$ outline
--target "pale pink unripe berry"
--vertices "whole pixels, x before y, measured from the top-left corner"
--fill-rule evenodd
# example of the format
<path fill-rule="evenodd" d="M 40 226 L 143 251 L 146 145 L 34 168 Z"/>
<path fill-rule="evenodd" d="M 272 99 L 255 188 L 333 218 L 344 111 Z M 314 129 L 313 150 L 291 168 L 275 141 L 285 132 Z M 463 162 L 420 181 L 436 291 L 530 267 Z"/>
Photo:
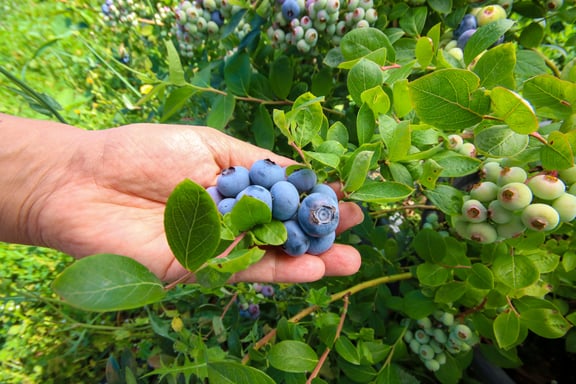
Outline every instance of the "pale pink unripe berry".
<path fill-rule="evenodd" d="M 523 169 L 519 167 L 514 166 L 512 167 L 503 167 L 499 175 L 497 184 L 501 186 L 510 183 L 515 182 L 524 183 L 527 178 L 527 173 Z"/>
<path fill-rule="evenodd" d="M 560 217 L 558 213 L 554 208 L 547 204 L 539 203 L 531 204 L 524 208 L 521 215 L 522 222 L 526 225 L 526 227 L 536 231 L 550 231 L 557 227 L 560 221 Z"/>
<path fill-rule="evenodd" d="M 485 182 L 478 183 L 473 186 L 470 191 L 470 195 L 472 199 L 478 200 L 482 202 L 489 202 L 496 199 L 499 188 L 495 183 L 488 181 L 483 181 Z"/>
<path fill-rule="evenodd" d="M 535 196 L 541 199 L 546 200 L 553 200 L 559 197 L 564 193 L 566 188 L 564 182 L 560 179 L 551 175 L 541 174 L 533 177 L 528 180 L 526 184 L 529 186 Z"/>
<path fill-rule="evenodd" d="M 477 223 L 485 221 L 487 217 L 487 210 L 479 200 L 471 199 L 463 203 L 462 208 L 462 214 L 469 222 L 473 223 Z"/>
<path fill-rule="evenodd" d="M 491 224 L 484 222 L 479 223 L 470 223 L 467 230 L 468 234 L 467 238 L 473 241 L 483 244 L 487 244 L 495 242 L 499 238 L 495 228 Z"/>
<path fill-rule="evenodd" d="M 513 182 L 502 186 L 498 192 L 497 198 L 503 207 L 509 210 L 513 211 L 525 208 L 527 206 L 531 203 L 533 196 L 532 192 L 528 186 L 522 183 L 518 182 Z"/>
<path fill-rule="evenodd" d="M 559 214 L 561 222 L 569 222 L 573 221 L 576 217 L 576 196 L 569 193 L 565 193 L 553 201 L 552 206 Z"/>

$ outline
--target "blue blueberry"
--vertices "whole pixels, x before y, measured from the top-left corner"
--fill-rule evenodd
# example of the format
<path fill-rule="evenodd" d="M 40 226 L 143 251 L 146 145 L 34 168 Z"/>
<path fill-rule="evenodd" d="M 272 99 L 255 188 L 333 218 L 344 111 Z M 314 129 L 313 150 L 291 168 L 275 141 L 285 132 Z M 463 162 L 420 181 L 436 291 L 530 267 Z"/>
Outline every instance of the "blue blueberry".
<path fill-rule="evenodd" d="M 242 190 L 236 197 L 237 200 L 239 200 L 245 195 L 253 197 L 263 202 L 272 210 L 272 196 L 269 190 L 259 185 L 250 185 Z"/>
<path fill-rule="evenodd" d="M 463 50 L 471 36 L 476 32 L 476 29 L 470 29 L 468 30 L 463 32 L 457 40 L 457 47 Z"/>
<path fill-rule="evenodd" d="M 251 167 L 249 173 L 250 180 L 252 184 L 260 185 L 268 189 L 272 187 L 277 181 L 285 180 L 285 169 L 271 160 L 269 159 L 265 159 L 256 161 Z"/>
<path fill-rule="evenodd" d="M 234 197 L 243 190 L 250 185 L 249 172 L 247 168 L 240 166 L 236 166 L 234 167 L 230 167 L 223 170 L 217 179 L 217 187 L 219 192 L 225 197 Z"/>
<path fill-rule="evenodd" d="M 274 292 L 274 287 L 270 285 L 263 285 L 261 289 L 261 292 L 264 297 L 271 297 L 274 295 L 275 291 Z"/>
<path fill-rule="evenodd" d="M 293 220 L 288 220 L 283 223 L 287 231 L 287 238 L 286 242 L 282 246 L 284 250 L 288 255 L 295 256 L 299 256 L 307 252 L 309 247 L 310 243 L 309 237 L 305 234 L 300 226 L 297 221 Z"/>
<path fill-rule="evenodd" d="M 285 0 L 283 3 L 281 8 L 282 14 L 287 21 L 291 21 L 293 19 L 298 17 L 300 13 L 300 8 L 297 1 L 295 0 Z"/>
<path fill-rule="evenodd" d="M 466 14 L 463 18 L 458 27 L 454 30 L 453 35 L 453 37 L 457 39 L 459 37 L 467 30 L 476 29 L 478 25 L 477 24 L 477 20 L 475 16 L 471 14 Z"/>
<path fill-rule="evenodd" d="M 316 185 L 317 181 L 317 177 L 315 173 L 312 169 L 306 168 L 302 168 L 296 170 L 290 174 L 286 179 L 293 184 L 297 189 L 299 193 L 307 193 Z"/>
<path fill-rule="evenodd" d="M 224 198 L 218 203 L 217 207 L 219 212 L 223 215 L 231 211 L 237 201 L 235 198 Z"/>
<path fill-rule="evenodd" d="M 257 319 L 260 315 L 260 309 L 258 304 L 252 303 L 251 303 L 248 308 L 248 313 L 251 319 Z"/>
<path fill-rule="evenodd" d="M 333 198 L 335 202 L 338 202 L 338 198 L 335 191 L 329 186 L 326 184 L 321 183 L 315 185 L 310 192 L 311 193 L 322 193 L 327 195 Z"/>
<path fill-rule="evenodd" d="M 211 20 L 215 22 L 219 27 L 223 25 L 224 21 L 223 17 L 220 11 L 216 10 L 211 13 Z"/>
<path fill-rule="evenodd" d="M 108 16 L 110 13 L 110 9 L 108 4 L 104 3 L 101 7 L 102 12 L 103 14 Z"/>
<path fill-rule="evenodd" d="M 217 205 L 222 201 L 224 197 L 221 195 L 216 186 L 212 186 L 207 188 L 206 189 L 206 190 L 211 197 L 212 199 L 215 203 Z"/>
<path fill-rule="evenodd" d="M 338 205 L 330 196 L 320 193 L 314 193 L 304 197 L 298 210 L 298 221 L 303 231 L 309 235 L 315 237 L 325 236 L 336 230 L 339 220 L 339 212 Z"/>
<path fill-rule="evenodd" d="M 272 218 L 282 221 L 285 221 L 293 217 L 297 212 L 300 201 L 300 196 L 298 191 L 294 185 L 287 181 L 283 180 L 277 182 L 271 187 L 270 191 L 272 198 Z"/>
<path fill-rule="evenodd" d="M 319 237 L 315 237 L 309 236 L 310 244 L 309 248 L 307 252 L 313 255 L 319 255 L 325 252 L 332 247 L 336 237 L 336 233 L 333 231 L 327 235 Z"/>

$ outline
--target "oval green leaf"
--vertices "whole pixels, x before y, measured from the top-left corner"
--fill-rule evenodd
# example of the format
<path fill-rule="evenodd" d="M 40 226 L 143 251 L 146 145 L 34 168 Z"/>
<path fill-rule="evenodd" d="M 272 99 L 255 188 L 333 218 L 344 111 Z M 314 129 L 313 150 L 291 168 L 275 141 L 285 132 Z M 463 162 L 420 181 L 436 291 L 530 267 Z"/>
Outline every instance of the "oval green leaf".
<path fill-rule="evenodd" d="M 207 364 L 208 380 L 211 383 L 226 384 L 274 384 L 275 382 L 271 377 L 267 375 L 262 371 L 258 369 L 235 362 L 225 361 L 220 361 L 216 362 L 210 362 Z"/>
<path fill-rule="evenodd" d="M 494 334 L 499 347 L 505 350 L 507 349 L 516 343 L 520 334 L 520 320 L 516 313 L 512 311 L 504 312 L 498 315 L 494 321 L 493 326 Z"/>
<path fill-rule="evenodd" d="M 354 200 L 377 203 L 386 203 L 395 202 L 403 200 L 412 194 L 414 190 L 413 188 L 405 184 L 391 181 L 378 182 L 368 183 L 362 186 L 350 195 L 349 197 Z"/>
<path fill-rule="evenodd" d="M 275 368 L 281 371 L 295 373 L 312 371 L 318 362 L 318 357 L 316 353 L 309 345 L 299 341 L 291 340 L 285 340 L 274 345 L 270 350 L 268 357 L 270 364 Z"/>
<path fill-rule="evenodd" d="M 161 281 L 146 267 L 129 257 L 111 254 L 99 254 L 86 257 L 76 261 L 59 274 L 52 284 L 53 290 L 67 303 L 82 310 L 99 312 L 125 310 L 139 307 L 162 300 L 166 293 Z"/>
<path fill-rule="evenodd" d="M 477 130 L 475 133 L 474 143 L 478 152 L 487 156 L 495 158 L 509 157 L 513 157 L 521 153 L 526 149 L 529 143 L 529 139 L 528 135 L 517 133 L 513 131 L 506 125 L 496 125 Z"/>
<path fill-rule="evenodd" d="M 506 124 L 515 132 L 521 134 L 529 134 L 538 130 L 538 120 L 530 104 L 518 94 L 505 88 L 499 86 L 492 89 L 490 93 L 495 115 L 503 119 Z"/>
<path fill-rule="evenodd" d="M 354 65 L 348 74 L 347 83 L 348 90 L 352 98 L 357 105 L 362 105 L 362 93 L 367 90 L 382 85 L 382 72 L 380 66 L 372 61 L 364 59 L 361 59 L 358 63 Z"/>
<path fill-rule="evenodd" d="M 531 260 L 524 256 L 520 255 L 498 255 L 495 259 L 492 268 L 495 278 L 505 285 L 513 289 L 519 289 L 527 287 L 535 283 L 540 277 L 538 270 Z"/>

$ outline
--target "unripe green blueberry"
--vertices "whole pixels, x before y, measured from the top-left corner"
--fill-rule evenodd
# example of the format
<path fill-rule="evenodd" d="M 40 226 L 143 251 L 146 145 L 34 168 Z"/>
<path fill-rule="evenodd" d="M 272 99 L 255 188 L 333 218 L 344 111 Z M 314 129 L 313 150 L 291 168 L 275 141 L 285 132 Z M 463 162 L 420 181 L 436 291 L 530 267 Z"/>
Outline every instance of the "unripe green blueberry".
<path fill-rule="evenodd" d="M 488 161 L 482 166 L 481 171 L 480 173 L 482 178 L 487 181 L 490 181 L 494 183 L 498 183 L 499 176 L 501 171 L 502 171 L 502 168 L 498 162 L 492 161 Z"/>
<path fill-rule="evenodd" d="M 371 9 L 372 9 L 374 5 L 374 1 L 372 0 L 360 0 L 360 4 L 359 5 L 366 10 Z"/>
<path fill-rule="evenodd" d="M 463 238 L 467 238 L 468 234 L 468 227 L 470 223 L 469 222 L 463 215 L 452 216 L 452 227 L 459 236 Z"/>
<path fill-rule="evenodd" d="M 456 134 L 452 134 L 448 136 L 448 147 L 453 150 L 458 151 L 459 151 L 462 146 L 464 142 L 462 137 Z"/>
<path fill-rule="evenodd" d="M 213 35 L 219 32 L 219 27 L 216 22 L 215 22 L 211 20 L 209 21 L 208 21 L 206 25 L 206 29 L 207 33 Z"/>
<path fill-rule="evenodd" d="M 496 5 L 491 5 L 483 7 L 477 16 L 478 26 L 482 26 L 501 19 L 505 19 L 507 15 L 505 9 L 499 5 L 495 4 Z"/>
<path fill-rule="evenodd" d="M 549 10 L 556 10 L 563 6 L 563 0 L 547 0 L 546 3 L 546 8 Z"/>
<path fill-rule="evenodd" d="M 560 179 L 552 175 L 541 174 L 533 177 L 529 179 L 526 183 L 532 191 L 534 196 L 544 200 L 553 200 L 559 197 L 564 193 L 566 188 L 564 182 Z"/>
<path fill-rule="evenodd" d="M 422 344 L 415 339 L 414 339 L 409 342 L 409 346 L 413 353 L 414 352 L 415 354 L 419 354 L 420 349 L 422 345 Z"/>
<path fill-rule="evenodd" d="M 432 328 L 432 323 L 430 319 L 431 318 L 426 317 L 415 320 L 417 324 L 420 328 L 425 329 Z"/>
<path fill-rule="evenodd" d="M 447 339 L 447 336 L 443 329 L 437 328 L 435 328 L 432 336 L 436 342 L 443 344 L 446 343 Z"/>
<path fill-rule="evenodd" d="M 571 185 L 567 192 L 571 194 L 576 196 L 576 183 L 575 183 Z"/>
<path fill-rule="evenodd" d="M 499 174 L 497 184 L 501 186 L 514 182 L 523 183 L 527 180 L 527 173 L 523 169 L 519 167 L 514 166 L 512 167 L 504 167 Z"/>
<path fill-rule="evenodd" d="M 430 346 L 426 344 L 422 345 L 421 346 L 418 354 L 422 360 L 429 360 L 433 359 L 435 354 L 433 348 Z"/>
<path fill-rule="evenodd" d="M 376 22 L 378 19 L 378 15 L 377 10 L 373 8 L 370 8 L 366 10 L 365 15 L 365 20 L 372 24 Z"/>
<path fill-rule="evenodd" d="M 405 334 L 404 335 L 404 340 L 406 343 L 410 343 L 414 338 L 413 332 L 410 330 L 406 330 Z"/>
<path fill-rule="evenodd" d="M 435 359 L 430 359 L 432 360 L 425 360 L 424 363 L 426 368 L 432 372 L 435 372 L 439 370 L 441 365 L 440 362 Z"/>
<path fill-rule="evenodd" d="M 558 171 L 559 177 L 567 184 L 572 184 L 576 183 L 576 166 L 572 166 L 572 167 L 562 170 Z"/>
<path fill-rule="evenodd" d="M 430 337 L 424 330 L 420 329 L 419 329 L 414 332 L 414 337 L 419 343 L 424 344 L 428 343 L 430 339 Z"/>
<path fill-rule="evenodd" d="M 305 34 L 304 39 L 310 46 L 315 46 L 318 39 L 318 32 L 313 28 L 309 28 L 311 29 L 306 30 Z"/>
<path fill-rule="evenodd" d="M 462 208 L 462 214 L 469 222 L 473 223 L 477 223 L 484 222 L 487 217 L 487 210 L 484 206 L 479 200 L 471 199 L 463 203 Z"/>
<path fill-rule="evenodd" d="M 507 14 L 509 15 L 511 12 L 513 5 L 513 0 L 498 0 L 498 4 L 503 8 L 505 9 Z"/>
<path fill-rule="evenodd" d="M 568 223 L 574 220 L 576 216 L 576 196 L 569 193 L 565 193 L 552 202 L 552 206 L 558 213 L 561 221 Z"/>
<path fill-rule="evenodd" d="M 435 357 L 435 361 L 436 359 L 439 363 L 441 365 L 445 364 L 447 359 L 446 354 L 444 352 L 440 352 L 442 353 L 438 353 Z"/>
<path fill-rule="evenodd" d="M 472 334 L 471 330 L 467 325 L 463 324 L 458 324 L 454 326 L 453 326 L 451 330 L 451 335 L 453 335 L 459 340 L 464 342 L 470 339 Z"/>
<path fill-rule="evenodd" d="M 488 218 L 492 221 L 497 224 L 504 224 L 510 222 L 514 214 L 513 212 L 504 208 L 498 200 L 494 200 L 489 203 L 488 208 Z"/>
<path fill-rule="evenodd" d="M 443 348 L 441 344 L 445 344 L 443 343 L 439 343 L 438 341 L 434 340 L 430 340 L 429 344 L 432 348 L 435 354 L 437 354 L 443 352 Z"/>
<path fill-rule="evenodd" d="M 363 19 L 357 22 L 355 27 L 358 28 L 369 28 L 370 26 L 370 25 L 368 21 Z"/>
<path fill-rule="evenodd" d="M 511 220 L 507 223 L 499 224 L 496 227 L 497 233 L 500 238 L 505 239 L 514 238 L 519 236 L 526 231 L 526 227 L 518 214 L 512 214 Z"/>
<path fill-rule="evenodd" d="M 462 144 L 463 145 L 459 148 L 458 152 L 463 155 L 471 157 L 476 157 L 476 148 L 474 144 L 469 142 L 466 142 Z"/>
<path fill-rule="evenodd" d="M 489 181 L 484 181 L 473 185 L 470 191 L 470 195 L 472 199 L 475 199 L 482 202 L 488 202 L 492 201 L 496 199 L 499 188 L 497 184 L 493 182 Z"/>
<path fill-rule="evenodd" d="M 297 48 L 300 52 L 305 53 L 309 52 L 311 49 L 310 45 L 303 39 L 302 39 L 298 41 L 296 45 Z"/>
<path fill-rule="evenodd" d="M 454 323 L 454 316 L 452 313 L 448 312 L 444 312 L 440 319 L 439 320 L 443 325 L 449 327 L 453 325 Z"/>
<path fill-rule="evenodd" d="M 502 186 L 498 192 L 497 198 L 503 208 L 513 211 L 525 208 L 527 206 L 531 203 L 533 197 L 532 192 L 529 187 L 521 182 L 512 182 Z"/>
<path fill-rule="evenodd" d="M 448 54 L 457 60 L 463 60 L 463 51 L 461 48 L 457 47 L 453 47 L 448 50 L 447 51 Z"/>
<path fill-rule="evenodd" d="M 540 203 L 535 203 L 529 205 L 523 209 L 521 216 L 522 221 L 527 228 L 537 231 L 549 231 L 554 229 L 559 223 L 560 217 L 557 211 L 551 205 Z"/>
<path fill-rule="evenodd" d="M 486 222 L 480 223 L 470 223 L 468 226 L 468 234 L 467 238 L 473 241 L 483 244 L 487 244 L 495 242 L 498 238 L 496 230 L 492 225 Z"/>

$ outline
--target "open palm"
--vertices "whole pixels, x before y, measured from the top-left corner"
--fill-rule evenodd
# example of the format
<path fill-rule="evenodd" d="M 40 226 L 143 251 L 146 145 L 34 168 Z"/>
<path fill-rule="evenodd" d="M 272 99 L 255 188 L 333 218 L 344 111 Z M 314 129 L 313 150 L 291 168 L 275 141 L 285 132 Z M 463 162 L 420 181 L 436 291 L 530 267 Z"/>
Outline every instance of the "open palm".
<path fill-rule="evenodd" d="M 284 166 L 294 162 L 207 127 L 149 124 L 135 124 L 107 130 L 85 132 L 56 187 L 47 193 L 37 219 L 43 244 L 78 257 L 100 253 L 114 253 L 129 256 L 140 262 L 165 281 L 173 281 L 187 273 L 169 250 L 163 227 L 163 213 L 167 199 L 174 187 L 184 179 L 188 178 L 205 187 L 215 185 L 217 176 L 223 168 L 238 164 L 248 167 L 258 159 L 268 158 Z M 337 244 L 321 256 L 304 255 L 300 257 L 288 257 L 280 250 L 270 250 L 260 262 L 234 276 L 234 281 L 287 282 L 313 281 L 328 275 L 347 275 L 356 272 L 360 264 L 360 256 L 353 247 Z M 342 231 L 362 221 L 362 211 L 354 203 L 340 203 L 341 221 L 338 231 Z"/>

